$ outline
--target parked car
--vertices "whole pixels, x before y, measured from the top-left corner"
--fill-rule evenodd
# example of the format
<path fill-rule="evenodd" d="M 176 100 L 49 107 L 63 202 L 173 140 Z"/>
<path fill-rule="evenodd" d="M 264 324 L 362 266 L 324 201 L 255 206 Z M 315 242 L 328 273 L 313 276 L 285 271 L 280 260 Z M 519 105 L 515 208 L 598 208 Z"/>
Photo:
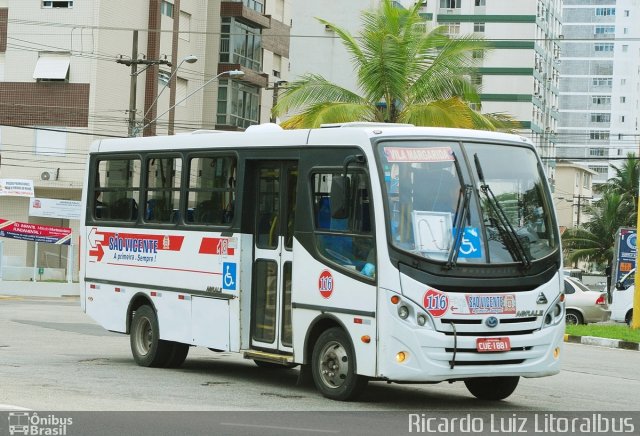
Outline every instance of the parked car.
<path fill-rule="evenodd" d="M 564 277 L 564 287 L 566 314 L 565 316 L 567 324 L 583 324 L 599 322 L 608 320 L 611 313 L 607 304 L 607 296 L 605 292 L 592 291 L 579 281 L 570 277 Z"/>
<path fill-rule="evenodd" d="M 616 283 L 615 289 L 612 293 L 611 314 L 611 320 L 618 322 L 625 322 L 630 325 L 633 313 L 633 303 L 635 288 L 634 284 L 635 274 L 635 268 L 622 278 L 620 282 Z"/>

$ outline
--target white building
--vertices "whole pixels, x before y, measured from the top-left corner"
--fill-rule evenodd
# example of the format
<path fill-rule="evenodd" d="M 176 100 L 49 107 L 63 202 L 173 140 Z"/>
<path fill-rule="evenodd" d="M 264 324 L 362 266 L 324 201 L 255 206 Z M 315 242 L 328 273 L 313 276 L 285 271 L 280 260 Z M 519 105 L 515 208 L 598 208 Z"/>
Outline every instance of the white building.
<path fill-rule="evenodd" d="M 602 183 L 614 175 L 609 164 L 620 164 L 629 151 L 637 154 L 638 140 L 638 110 L 640 99 L 640 27 L 637 22 L 640 17 L 640 0 L 564 0 L 563 13 L 563 33 L 560 90 L 560 118 L 558 130 L 558 156 L 588 167 L 597 173 L 594 183 Z"/>
<path fill-rule="evenodd" d="M 80 200 L 88 144 L 103 136 L 126 136 L 130 132 L 147 135 L 177 133 L 199 129 L 238 129 L 269 120 L 273 92 L 267 90 L 274 81 L 288 78 L 290 0 L 246 0 L 212 1 L 196 0 L 98 1 L 0 0 L 0 179 L 33 179 L 36 197 Z M 34 244 L 3 238 L 4 253 L 5 279 L 31 277 L 25 268 L 33 266 Z M 28 212 L 29 199 L 24 197 L 0 197 L 0 219 L 77 228 L 78 221 L 29 217 Z M 46 268 L 43 278 L 58 278 L 69 254 L 65 247 L 39 243 L 37 266 Z M 243 70 L 244 77 L 230 79 L 224 74 L 217 80 L 210 80 L 221 73 L 234 69 Z M 166 86 L 173 73 L 168 62 L 179 68 L 174 76 L 175 86 Z M 131 57 L 137 62 L 136 80 L 131 81 Z M 135 123 L 130 123 L 129 106 L 135 107 Z M 198 58 L 196 63 L 180 62 L 191 55 Z M 178 105 L 170 112 L 170 99 Z M 137 48 L 134 43 L 134 30 L 138 34 Z M 130 97 L 133 82 L 137 91 Z"/>

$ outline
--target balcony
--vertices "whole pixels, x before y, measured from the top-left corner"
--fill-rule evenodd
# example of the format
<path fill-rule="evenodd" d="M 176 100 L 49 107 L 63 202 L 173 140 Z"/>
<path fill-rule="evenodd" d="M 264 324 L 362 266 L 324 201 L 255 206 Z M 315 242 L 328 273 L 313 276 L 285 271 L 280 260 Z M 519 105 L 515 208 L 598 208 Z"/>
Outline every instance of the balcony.
<path fill-rule="evenodd" d="M 271 18 L 263 14 L 263 7 L 260 11 L 246 5 L 248 4 L 252 6 L 262 5 L 262 3 L 255 1 L 245 0 L 243 1 L 225 1 L 221 2 L 220 13 L 220 17 L 231 17 L 244 22 L 250 25 L 262 28 L 269 28 L 271 25 Z"/>

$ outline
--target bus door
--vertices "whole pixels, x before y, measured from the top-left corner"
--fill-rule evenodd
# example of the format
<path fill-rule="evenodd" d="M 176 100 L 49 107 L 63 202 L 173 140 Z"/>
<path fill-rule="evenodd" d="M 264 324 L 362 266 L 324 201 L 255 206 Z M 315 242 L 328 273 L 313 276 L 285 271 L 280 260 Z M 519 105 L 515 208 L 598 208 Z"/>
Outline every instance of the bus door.
<path fill-rule="evenodd" d="M 254 233 L 254 258 L 252 286 L 251 348 L 292 352 L 291 295 L 292 263 L 293 259 L 292 248 L 296 201 L 296 191 L 298 175 L 298 161 L 261 161 L 249 166 L 247 180 L 255 180 L 255 202 L 246 207 L 255 210 Z"/>

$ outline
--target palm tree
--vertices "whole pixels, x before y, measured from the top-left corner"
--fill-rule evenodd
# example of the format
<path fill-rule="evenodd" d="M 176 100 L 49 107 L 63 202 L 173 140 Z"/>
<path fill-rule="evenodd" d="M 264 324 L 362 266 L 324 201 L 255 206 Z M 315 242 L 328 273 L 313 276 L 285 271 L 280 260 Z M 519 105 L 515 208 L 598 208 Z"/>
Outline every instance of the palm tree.
<path fill-rule="evenodd" d="M 638 194 L 640 171 L 640 164 L 635 153 L 629 153 L 621 168 L 611 165 L 615 172 L 615 176 L 609 179 L 603 188 L 603 192 L 614 192 L 620 194 L 629 205 L 628 215 L 629 221 L 626 225 L 631 226 L 636 226 L 636 218 L 635 214 L 638 209 Z"/>
<path fill-rule="evenodd" d="M 468 80 L 474 63 L 472 52 L 486 49 L 486 43 L 470 37 L 449 38 L 442 26 L 426 31 L 426 23 L 419 15 L 420 1 L 409 10 L 396 7 L 391 0 L 383 0 L 379 10 L 362 13 L 363 28 L 358 38 L 345 30 L 324 20 L 318 20 L 336 33 L 352 57 L 360 93 L 353 92 L 329 81 L 317 74 L 307 74 L 289 85 L 272 111 L 276 116 L 299 111 L 281 124 L 286 128 L 302 128 L 317 127 L 321 124 L 354 121 L 398 122 L 419 125 L 508 130 L 518 126 L 507 114 L 482 114 L 471 107 L 471 103 L 479 105 L 480 101 L 477 88 Z"/>
<path fill-rule="evenodd" d="M 626 219 L 625 212 L 627 205 L 622 195 L 614 192 L 606 192 L 601 199 L 587 209 L 592 218 L 581 227 L 572 228 L 565 231 L 562 238 L 567 261 L 571 263 L 585 261 L 608 265 L 612 263 L 616 232 L 620 227 L 625 226 Z"/>

